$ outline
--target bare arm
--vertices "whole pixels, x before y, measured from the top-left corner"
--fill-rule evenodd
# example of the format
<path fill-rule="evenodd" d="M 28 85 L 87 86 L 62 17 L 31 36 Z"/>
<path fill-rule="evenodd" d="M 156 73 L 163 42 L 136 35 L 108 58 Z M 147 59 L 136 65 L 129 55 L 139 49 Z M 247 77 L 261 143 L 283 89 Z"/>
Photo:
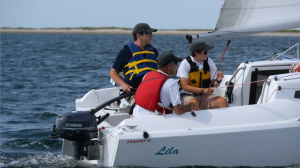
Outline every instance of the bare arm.
<path fill-rule="evenodd" d="M 188 79 L 186 78 L 181 77 L 180 79 L 182 88 L 184 90 L 191 93 L 202 93 L 206 94 L 208 90 L 208 88 L 199 88 L 189 85 Z M 214 89 L 212 86 L 209 91 L 209 95 L 210 94 L 214 91 Z"/>
<path fill-rule="evenodd" d="M 133 88 L 125 82 L 119 75 L 119 72 L 116 70 L 112 68 L 111 67 L 110 76 L 117 84 L 121 86 L 123 91 L 126 92 L 130 92 L 130 88 Z"/>
<path fill-rule="evenodd" d="M 220 83 L 217 83 L 215 79 L 213 80 L 214 86 L 215 87 L 217 87 L 215 88 L 219 87 Z"/>
<path fill-rule="evenodd" d="M 195 109 L 195 104 L 191 102 L 191 103 L 188 104 L 184 106 L 182 105 L 178 105 L 174 106 L 174 109 L 175 113 L 179 115 L 189 111 L 191 111 Z"/>

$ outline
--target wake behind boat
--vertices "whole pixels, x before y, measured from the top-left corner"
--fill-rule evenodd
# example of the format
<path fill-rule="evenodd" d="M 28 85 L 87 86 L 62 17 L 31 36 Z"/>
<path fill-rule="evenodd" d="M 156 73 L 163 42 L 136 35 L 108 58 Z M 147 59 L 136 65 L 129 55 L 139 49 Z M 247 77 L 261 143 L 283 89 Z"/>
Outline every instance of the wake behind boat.
<path fill-rule="evenodd" d="M 300 72 L 288 73 L 291 65 L 299 62 L 299 43 L 292 47 L 297 48 L 297 59 L 285 60 L 285 53 L 275 54 L 269 60 L 259 61 L 248 61 L 241 63 L 234 74 L 225 76 L 219 88 L 214 90 L 215 95 L 226 97 L 231 106 L 227 108 L 196 111 L 196 118 L 188 112 L 181 115 L 172 114 L 151 116 L 142 118 L 130 118 L 131 105 L 135 102 L 127 101 L 126 97 L 132 96 L 134 92 L 119 96 L 120 87 L 92 90 L 75 101 L 76 111 L 59 115 L 53 128 L 52 138 L 63 138 L 63 154 L 80 159 L 94 160 L 97 165 L 106 167 L 123 166 L 169 167 L 178 166 L 197 165 L 220 166 L 283 166 L 300 163 L 300 145 L 299 141 L 300 135 Z M 272 1 L 268 0 L 251 2 L 243 0 L 233 4 L 226 0 L 218 22 L 222 21 L 222 14 L 231 14 L 230 10 L 244 10 L 250 8 L 255 15 L 255 10 L 260 10 L 264 8 L 274 8 L 283 7 L 299 9 L 294 15 L 299 15 L 300 7 L 297 1 Z M 197 34 L 191 41 L 202 39 Z M 247 13 L 249 21 L 252 15 Z M 261 4 L 274 4 L 268 6 Z M 249 2 L 250 6 L 246 7 Z"/>

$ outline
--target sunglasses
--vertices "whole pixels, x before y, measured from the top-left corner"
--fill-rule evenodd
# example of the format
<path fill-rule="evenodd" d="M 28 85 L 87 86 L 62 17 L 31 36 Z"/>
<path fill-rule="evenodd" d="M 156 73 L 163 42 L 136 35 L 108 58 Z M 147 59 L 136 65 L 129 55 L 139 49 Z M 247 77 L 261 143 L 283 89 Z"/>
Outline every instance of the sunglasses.
<path fill-rule="evenodd" d="M 209 53 L 206 51 L 202 53 L 204 54 L 202 55 L 207 55 Z"/>
<path fill-rule="evenodd" d="M 142 35 L 144 34 L 151 35 L 152 35 L 152 32 L 143 32 L 138 34 Z"/>

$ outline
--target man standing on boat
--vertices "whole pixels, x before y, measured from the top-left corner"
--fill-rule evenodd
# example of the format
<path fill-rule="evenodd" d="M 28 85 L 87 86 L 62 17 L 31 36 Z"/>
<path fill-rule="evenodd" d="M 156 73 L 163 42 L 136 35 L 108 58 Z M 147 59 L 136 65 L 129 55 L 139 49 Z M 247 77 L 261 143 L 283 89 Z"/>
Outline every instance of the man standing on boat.
<path fill-rule="evenodd" d="M 192 102 L 196 104 L 197 108 L 194 110 L 199 110 L 202 102 L 205 97 L 205 93 L 206 95 L 209 90 L 209 92 L 204 102 L 203 109 L 214 108 L 218 108 L 229 107 L 227 100 L 223 97 L 218 96 L 211 94 L 214 90 L 214 87 L 208 88 L 212 80 L 212 86 L 216 87 L 220 85 L 224 76 L 222 71 L 216 72 L 217 69 L 214 63 L 208 56 L 208 51 L 212 49 L 215 46 L 209 46 L 204 42 L 199 43 L 192 43 L 189 49 L 191 52 L 191 56 L 187 57 L 180 65 L 179 69 L 177 73 L 177 77 L 179 77 L 182 89 L 180 90 L 181 96 L 181 100 L 184 105 L 188 104 Z M 214 78 L 215 72 L 217 76 Z"/>
<path fill-rule="evenodd" d="M 158 71 L 152 71 L 146 74 L 142 82 L 138 88 L 135 95 L 135 101 L 136 105 L 133 111 L 133 116 L 136 118 L 143 117 L 151 115 L 164 114 L 171 114 L 174 108 L 175 114 L 181 114 L 185 112 L 190 111 L 196 107 L 192 102 L 184 106 L 181 105 L 180 95 L 178 85 L 176 81 L 169 76 L 171 75 L 175 75 L 177 71 L 177 63 L 183 60 L 182 59 L 174 56 L 171 52 L 164 52 L 158 56 L 157 61 Z"/>
<path fill-rule="evenodd" d="M 124 47 L 119 53 L 111 69 L 110 74 L 111 78 L 119 85 L 121 86 L 124 92 L 130 92 L 130 88 L 137 88 L 141 82 L 145 74 L 151 71 L 156 71 L 157 69 L 156 59 L 158 55 L 158 51 L 151 45 L 153 34 L 152 33 L 158 30 L 151 28 L 148 24 L 144 23 L 138 23 L 134 28 L 132 32 L 134 40 L 134 43 L 127 43 Z M 120 77 L 119 73 L 123 71 L 125 76 L 124 80 Z"/>

